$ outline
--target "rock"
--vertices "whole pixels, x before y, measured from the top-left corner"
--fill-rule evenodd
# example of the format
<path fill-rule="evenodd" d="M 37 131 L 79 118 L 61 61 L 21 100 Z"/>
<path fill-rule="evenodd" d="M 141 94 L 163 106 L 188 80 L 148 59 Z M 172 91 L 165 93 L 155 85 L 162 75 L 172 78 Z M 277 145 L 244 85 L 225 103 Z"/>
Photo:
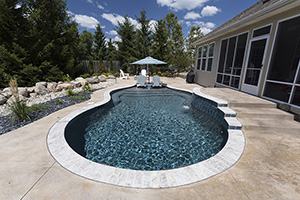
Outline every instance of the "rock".
<path fill-rule="evenodd" d="M 12 96 L 12 92 L 10 90 L 6 92 L 2 92 L 2 94 L 0 95 L 2 95 L 8 99 Z"/>
<path fill-rule="evenodd" d="M 34 86 L 32 87 L 27 87 L 27 92 L 30 93 L 34 93 L 35 91 L 35 87 Z"/>
<path fill-rule="evenodd" d="M 10 97 L 7 101 L 8 104 L 13 104 L 11 103 L 16 101 L 15 95 L 14 95 Z M 25 101 L 28 99 L 23 96 L 19 94 L 18 93 L 18 97 L 20 101 Z"/>
<path fill-rule="evenodd" d="M 81 86 L 84 86 L 88 84 L 88 82 L 84 79 L 80 80 L 77 81 L 80 82 Z"/>
<path fill-rule="evenodd" d="M 59 81 L 58 84 L 63 84 L 65 82 Z"/>
<path fill-rule="evenodd" d="M 115 79 L 115 76 L 111 75 L 108 75 L 108 79 Z"/>
<path fill-rule="evenodd" d="M 97 76 L 93 76 L 92 79 L 94 79 L 95 83 L 99 83 L 100 81 Z"/>
<path fill-rule="evenodd" d="M 38 82 L 37 81 L 36 86 L 39 85 L 41 85 L 45 87 L 46 89 L 47 85 L 47 82 Z"/>
<path fill-rule="evenodd" d="M 75 88 L 77 88 L 81 86 L 81 83 L 78 81 L 76 81 L 72 80 L 74 81 L 69 82 L 74 85 Z"/>
<path fill-rule="evenodd" d="M 97 82 L 95 79 L 91 78 L 86 78 L 85 80 L 90 84 L 98 83 Z"/>
<path fill-rule="evenodd" d="M 55 82 L 49 82 L 51 83 L 47 83 L 47 90 L 50 92 L 54 92 L 56 89 L 57 83 Z"/>
<path fill-rule="evenodd" d="M 7 99 L 6 97 L 0 94 L 0 105 L 1 105 L 5 103 L 6 103 Z"/>
<path fill-rule="evenodd" d="M 105 82 L 107 78 L 105 75 L 101 75 L 99 76 L 98 77 L 99 81 L 101 82 Z"/>
<path fill-rule="evenodd" d="M 70 83 L 65 83 L 61 84 L 58 84 L 56 88 L 56 91 L 60 91 L 64 89 L 73 89 L 74 87 L 74 85 Z"/>
<path fill-rule="evenodd" d="M 44 95 L 48 93 L 49 93 L 46 87 L 41 83 L 36 83 L 35 92 L 36 93 L 39 95 Z"/>
<path fill-rule="evenodd" d="M 7 87 L 8 88 L 4 88 L 2 92 L 5 93 L 12 93 L 11 89 Z"/>
<path fill-rule="evenodd" d="M 18 94 L 22 95 L 22 96 L 26 97 L 30 96 L 28 94 L 27 88 L 25 87 L 19 87 L 18 90 Z"/>
<path fill-rule="evenodd" d="M 77 81 L 84 80 L 84 78 L 80 77 L 78 77 L 74 80 Z"/>
<path fill-rule="evenodd" d="M 30 97 L 36 97 L 38 95 L 35 93 L 30 93 L 30 95 L 29 93 Z"/>

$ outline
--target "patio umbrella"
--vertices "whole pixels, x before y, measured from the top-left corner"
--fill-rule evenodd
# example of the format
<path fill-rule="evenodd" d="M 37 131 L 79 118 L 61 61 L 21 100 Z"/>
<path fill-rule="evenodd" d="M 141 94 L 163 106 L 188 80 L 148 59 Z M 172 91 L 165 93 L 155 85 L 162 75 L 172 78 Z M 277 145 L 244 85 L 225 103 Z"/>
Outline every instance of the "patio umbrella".
<path fill-rule="evenodd" d="M 147 74 L 149 73 L 148 66 L 150 64 L 157 64 L 155 65 L 162 64 L 167 64 L 167 63 L 156 59 L 149 56 L 145 58 L 134 62 L 130 64 L 141 65 L 142 65 L 146 64 L 147 66 Z"/>

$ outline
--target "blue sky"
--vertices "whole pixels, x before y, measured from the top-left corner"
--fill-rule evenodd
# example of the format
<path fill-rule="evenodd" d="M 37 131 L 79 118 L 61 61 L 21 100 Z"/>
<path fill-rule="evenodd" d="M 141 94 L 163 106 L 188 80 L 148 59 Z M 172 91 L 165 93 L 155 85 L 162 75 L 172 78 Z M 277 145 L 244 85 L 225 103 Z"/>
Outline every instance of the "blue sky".
<path fill-rule="evenodd" d="M 95 32 L 95 27 L 99 22 L 102 27 L 102 29 L 106 36 L 106 38 L 111 38 L 116 41 L 120 39 L 114 30 L 118 21 L 121 22 L 126 14 L 131 18 L 131 22 L 138 28 L 138 23 L 135 16 L 140 17 L 140 11 L 145 8 L 147 19 L 152 19 L 151 24 L 155 24 L 156 21 L 164 18 L 169 12 L 174 12 L 178 18 L 183 24 L 183 31 L 184 37 L 187 37 L 189 31 L 192 25 L 200 25 L 205 34 L 224 23 L 230 19 L 259 1 L 260 0 L 181 0 L 68 0 L 67 5 L 68 11 L 76 22 L 80 24 L 78 27 L 80 31 L 87 30 L 91 32 Z"/>

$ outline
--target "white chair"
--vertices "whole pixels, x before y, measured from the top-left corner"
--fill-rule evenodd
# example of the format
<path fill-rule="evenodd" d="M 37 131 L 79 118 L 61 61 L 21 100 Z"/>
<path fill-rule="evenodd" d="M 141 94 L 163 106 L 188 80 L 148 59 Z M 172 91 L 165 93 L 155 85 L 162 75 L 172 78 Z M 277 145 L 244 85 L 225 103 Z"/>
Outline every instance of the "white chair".
<path fill-rule="evenodd" d="M 146 76 L 144 77 L 148 76 L 145 74 L 147 73 L 145 69 L 142 69 L 141 71 L 141 75 Z"/>
<path fill-rule="evenodd" d="M 152 84 L 153 82 L 152 87 L 162 87 L 162 83 L 163 84 L 160 80 L 160 77 L 158 75 L 154 75 L 153 78 Z"/>
<path fill-rule="evenodd" d="M 129 79 L 129 73 L 124 73 L 123 70 L 120 69 L 120 79 L 127 79 L 125 80 Z"/>
<path fill-rule="evenodd" d="M 137 86 L 138 87 L 147 87 L 146 82 L 146 76 L 142 75 L 140 75 L 139 77 L 138 75 Z"/>

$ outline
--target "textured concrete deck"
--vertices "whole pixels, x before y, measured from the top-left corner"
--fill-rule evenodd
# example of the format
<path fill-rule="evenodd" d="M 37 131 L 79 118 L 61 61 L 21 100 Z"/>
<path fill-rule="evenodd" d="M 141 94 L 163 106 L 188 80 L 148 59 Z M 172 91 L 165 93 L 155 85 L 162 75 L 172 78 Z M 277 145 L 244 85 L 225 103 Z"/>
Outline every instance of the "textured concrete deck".
<path fill-rule="evenodd" d="M 134 83 L 133 79 L 129 80 L 124 80 L 109 88 L 100 90 L 94 93 L 89 101 L 63 109 L 35 122 L 21 128 L 0 136 L 0 199 L 103 199 L 222 199 L 300 199 L 300 124 L 276 109 L 273 103 L 243 93 L 228 89 L 216 88 L 204 88 L 202 92 L 228 101 L 231 108 L 237 110 L 244 127 L 243 131 L 246 137 L 246 148 L 244 154 L 236 165 L 221 174 L 200 182 L 182 187 L 166 189 L 136 189 L 124 188 L 92 181 L 73 174 L 63 168 L 52 158 L 47 149 L 46 142 L 46 136 L 51 126 L 62 117 L 79 108 L 88 106 L 90 102 L 100 101 L 105 90 Z M 163 81 L 169 85 L 180 88 L 191 90 L 199 85 L 185 84 L 185 80 L 179 78 L 171 79 L 164 77 Z M 270 115 L 266 114 L 269 109 Z M 274 118 L 275 113 L 278 118 Z M 281 116 L 286 116 L 280 120 Z"/>

